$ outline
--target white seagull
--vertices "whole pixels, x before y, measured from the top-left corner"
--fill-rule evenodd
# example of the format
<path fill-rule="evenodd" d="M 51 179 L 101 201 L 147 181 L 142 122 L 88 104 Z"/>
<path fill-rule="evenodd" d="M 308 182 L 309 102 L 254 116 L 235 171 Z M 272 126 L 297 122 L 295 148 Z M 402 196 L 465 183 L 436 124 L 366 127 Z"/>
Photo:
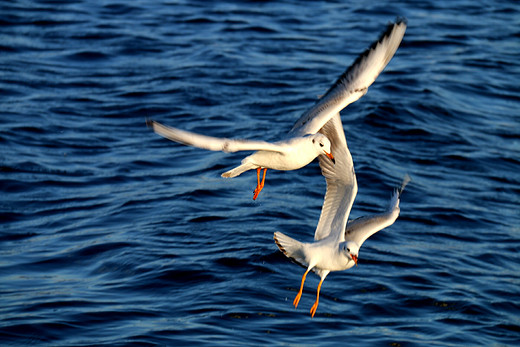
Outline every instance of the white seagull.
<path fill-rule="evenodd" d="M 211 137 L 163 125 L 155 121 L 150 120 L 146 123 L 158 134 L 170 140 L 187 145 L 214 151 L 234 152 L 254 150 L 255 152 L 242 160 L 241 165 L 222 174 L 222 177 L 235 177 L 248 170 L 257 169 L 257 186 L 254 192 L 253 200 L 257 198 L 264 185 L 267 168 L 278 170 L 293 170 L 298 169 L 308 164 L 318 156 L 325 156 L 333 160 L 330 141 L 326 136 L 318 131 L 336 114 L 343 110 L 346 106 L 362 97 L 370 86 L 392 58 L 402 40 L 406 27 L 406 22 L 400 19 L 395 23 L 389 25 L 387 29 L 376 42 L 356 59 L 354 63 L 346 70 L 326 93 L 310 108 L 302 115 L 283 140 L 272 143 L 261 141 L 232 139 Z M 260 180 L 260 170 L 264 168 L 262 180 Z"/>
<path fill-rule="evenodd" d="M 323 176 L 326 178 L 327 188 L 318 225 L 315 232 L 314 242 L 308 243 L 302 243 L 280 232 L 274 232 L 274 238 L 275 242 L 281 251 L 292 260 L 307 269 L 302 277 L 300 289 L 292 304 L 297 307 L 301 297 L 306 276 L 312 270 L 321 278 L 317 290 L 316 300 L 310 311 L 312 318 L 315 313 L 318 305 L 321 286 L 327 275 L 332 271 L 339 271 L 348 269 L 357 264 L 359 250 L 364 241 L 376 232 L 393 224 L 399 215 L 400 210 L 399 206 L 400 196 L 410 178 L 406 175 L 399 189 L 395 190 L 388 207 L 383 213 L 371 216 L 366 216 L 347 222 L 350 211 L 357 192 L 357 185 L 352 158 L 347 146 L 344 132 L 339 114 L 331 119 L 321 130 L 331 141 L 332 149 L 335 154 L 335 164 L 327 158 L 320 157 L 319 161 Z"/>
<path fill-rule="evenodd" d="M 229 171 L 223 173 L 221 177 L 235 177 L 246 171 L 253 169 L 257 169 L 257 186 L 254 191 L 253 199 L 255 200 L 262 189 L 264 185 L 267 168 L 278 170 L 296 170 L 308 164 L 318 156 L 322 154 L 334 160 L 330 147 L 330 142 L 322 133 L 311 133 L 310 135 L 289 137 L 283 140 L 272 143 L 262 141 L 219 138 L 202 135 L 163 125 L 155 121 L 148 121 L 149 126 L 158 134 L 173 141 L 200 148 L 216 151 L 232 152 L 252 150 L 257 151 L 242 160 L 241 165 Z M 260 172 L 263 167 L 264 170 L 262 180 L 260 180 Z"/>

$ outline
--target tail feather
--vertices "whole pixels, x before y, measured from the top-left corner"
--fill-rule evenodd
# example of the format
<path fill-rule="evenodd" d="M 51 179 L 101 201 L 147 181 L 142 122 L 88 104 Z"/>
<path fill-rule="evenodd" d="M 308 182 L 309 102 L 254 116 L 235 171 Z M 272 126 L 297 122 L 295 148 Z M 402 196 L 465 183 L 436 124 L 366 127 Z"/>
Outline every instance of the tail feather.
<path fill-rule="evenodd" d="M 300 242 L 280 232 L 274 232 L 274 240 L 281 252 L 293 261 L 302 267 L 307 268 L 308 264 L 305 260 L 303 249 L 303 243 Z"/>
<path fill-rule="evenodd" d="M 243 160 L 241 164 L 241 165 L 226 172 L 222 173 L 221 177 L 230 178 L 238 176 L 244 172 L 252 169 L 256 168 L 256 166 L 247 161 Z"/>

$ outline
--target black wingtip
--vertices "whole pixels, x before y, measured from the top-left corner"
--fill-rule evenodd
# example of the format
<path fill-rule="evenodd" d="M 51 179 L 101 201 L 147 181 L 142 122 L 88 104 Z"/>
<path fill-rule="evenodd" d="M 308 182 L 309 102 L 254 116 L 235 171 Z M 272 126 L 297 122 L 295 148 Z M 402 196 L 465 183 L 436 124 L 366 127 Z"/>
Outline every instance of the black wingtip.
<path fill-rule="evenodd" d="M 330 93 L 340 84 L 347 79 L 353 69 L 357 68 L 361 61 L 367 57 L 375 48 L 387 38 L 389 37 L 396 27 L 404 23 L 406 26 L 407 20 L 403 17 L 397 17 L 395 22 L 390 22 L 387 26 L 386 30 L 380 34 L 379 38 L 370 45 L 364 52 L 359 55 L 356 59 L 340 77 L 336 81 L 328 90 L 322 97 L 323 98 L 327 96 Z M 385 65 L 389 62 L 389 59 Z"/>
<path fill-rule="evenodd" d="M 372 49 L 374 49 L 377 45 L 377 44 L 382 42 L 386 37 L 390 36 L 395 27 L 399 26 L 403 24 L 407 27 L 408 20 L 404 17 L 399 16 L 395 18 L 395 22 L 389 22 L 385 31 L 381 33 L 381 34 L 378 40 L 373 43 L 370 47 L 365 53 Z"/>
<path fill-rule="evenodd" d="M 408 22 L 406 18 L 404 17 L 399 16 L 395 18 L 395 22 L 389 22 L 385 31 L 380 35 L 379 39 L 375 42 L 373 44 L 370 48 L 371 49 L 375 48 L 376 45 L 381 42 L 387 37 L 391 34 L 395 27 L 399 26 L 403 24 L 407 27 Z"/>
<path fill-rule="evenodd" d="M 407 25 L 408 23 L 408 21 L 406 17 L 402 16 L 398 16 L 397 18 L 396 16 L 395 24 L 398 25 L 403 24 Z"/>
<path fill-rule="evenodd" d="M 153 129 L 153 127 L 154 121 L 151 119 L 147 118 L 145 119 L 146 125 L 147 127 L 151 129 Z"/>

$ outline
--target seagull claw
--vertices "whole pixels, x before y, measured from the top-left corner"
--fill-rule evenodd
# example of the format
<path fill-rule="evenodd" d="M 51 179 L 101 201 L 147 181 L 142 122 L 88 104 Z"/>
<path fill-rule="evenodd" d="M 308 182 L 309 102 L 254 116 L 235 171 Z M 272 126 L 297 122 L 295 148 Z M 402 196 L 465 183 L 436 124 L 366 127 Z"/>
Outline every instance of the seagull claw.
<path fill-rule="evenodd" d="M 260 179 L 260 174 L 261 168 L 257 168 L 257 186 L 254 191 L 254 193 L 253 200 L 257 200 L 256 199 L 263 188 L 264 186 L 267 168 L 264 168 L 263 177 L 261 182 Z"/>

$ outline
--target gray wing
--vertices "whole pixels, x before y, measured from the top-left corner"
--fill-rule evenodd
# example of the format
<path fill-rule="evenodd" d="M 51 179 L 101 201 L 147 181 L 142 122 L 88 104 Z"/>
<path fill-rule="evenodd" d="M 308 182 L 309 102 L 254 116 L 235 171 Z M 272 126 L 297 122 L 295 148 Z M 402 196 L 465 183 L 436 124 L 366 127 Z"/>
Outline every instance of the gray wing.
<path fill-rule="evenodd" d="M 345 241 L 353 241 L 357 243 L 360 248 L 364 241 L 377 232 L 393 224 L 398 217 L 400 212 L 399 203 L 402 192 L 407 184 L 410 180 L 410 176 L 406 175 L 402 183 L 400 188 L 395 190 L 387 210 L 383 213 L 371 216 L 364 216 L 348 222 L 345 232 Z"/>
<path fill-rule="evenodd" d="M 259 150 L 278 152 L 283 152 L 283 148 L 275 143 L 271 143 L 263 141 L 243 140 L 211 137 L 163 125 L 153 120 L 148 120 L 147 125 L 152 128 L 154 132 L 172 141 L 191 146 L 208 150 L 217 151 L 232 152 L 252 150 L 254 151 Z"/>
<path fill-rule="evenodd" d="M 294 125 L 289 134 L 296 136 L 301 136 L 318 132 L 331 117 L 345 108 L 349 104 L 354 102 L 366 94 L 368 88 L 387 65 L 395 53 L 401 42 L 406 29 L 406 22 L 403 18 L 394 23 L 389 24 L 387 30 L 366 51 L 362 53 L 348 69 L 344 72 L 323 97 L 318 100 L 315 105 L 306 111 Z"/>
<path fill-rule="evenodd" d="M 357 183 L 352 158 L 347 146 L 345 135 L 339 113 L 336 113 L 319 131 L 329 138 L 331 142 L 331 151 L 334 157 L 334 161 L 323 155 L 318 156 L 322 174 L 326 179 L 327 188 L 318 224 L 315 233 L 315 240 L 320 240 L 333 233 L 341 242 L 344 236 L 344 232 L 348 217 L 357 192 Z"/>

